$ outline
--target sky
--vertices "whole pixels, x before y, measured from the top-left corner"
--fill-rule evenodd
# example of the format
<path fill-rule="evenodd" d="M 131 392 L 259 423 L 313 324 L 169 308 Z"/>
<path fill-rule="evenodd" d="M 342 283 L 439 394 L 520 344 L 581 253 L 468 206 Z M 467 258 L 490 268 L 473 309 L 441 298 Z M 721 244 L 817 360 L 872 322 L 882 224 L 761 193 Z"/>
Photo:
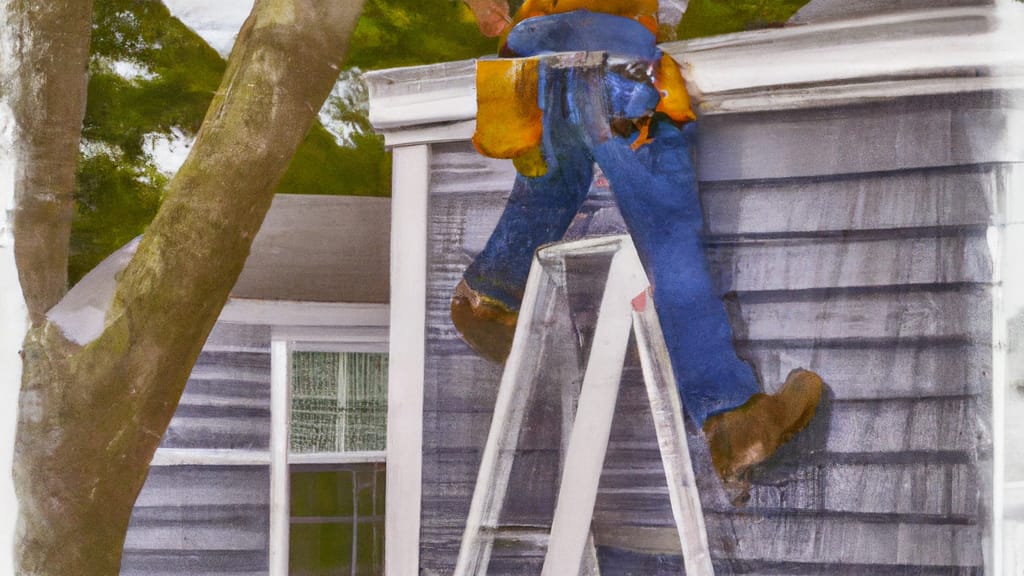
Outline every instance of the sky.
<path fill-rule="evenodd" d="M 253 0 L 221 0 L 214 2 L 207 0 L 163 0 L 165 4 L 173 15 L 198 34 L 223 57 L 227 58 L 240 28 L 251 11 Z M 166 174 L 174 174 L 186 159 L 194 139 L 176 130 L 172 135 L 152 134 L 147 136 L 146 147 L 158 169 Z M 342 145 L 353 130 L 352 126 L 330 118 L 329 108 L 325 107 L 319 115 L 322 124 Z M 343 79 L 334 88 L 334 94 L 339 95 L 352 88 L 347 85 L 352 79 Z"/>
<path fill-rule="evenodd" d="M 251 9 L 254 0 L 219 0 L 215 2 L 208 0 L 164 0 L 164 3 L 173 14 L 202 37 L 225 58 L 228 56 L 238 31 Z"/>

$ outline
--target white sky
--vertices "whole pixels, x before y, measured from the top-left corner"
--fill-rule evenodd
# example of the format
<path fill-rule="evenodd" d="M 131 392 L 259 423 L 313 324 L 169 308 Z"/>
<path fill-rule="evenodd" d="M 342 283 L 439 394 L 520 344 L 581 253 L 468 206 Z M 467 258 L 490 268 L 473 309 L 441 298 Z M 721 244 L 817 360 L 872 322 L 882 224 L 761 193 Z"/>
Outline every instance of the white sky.
<path fill-rule="evenodd" d="M 0 574 L 13 574 L 13 542 L 17 509 L 12 477 L 9 472 L 13 464 L 13 441 L 17 417 L 17 409 L 21 376 L 21 360 L 18 354 L 27 326 L 27 312 L 22 295 L 14 260 L 13 245 L 13 236 L 9 221 L 14 199 L 15 162 L 13 155 L 13 115 L 5 101 L 0 101 L 0 318 L 4 319 L 0 324 L 0 465 L 4 471 L 0 476 Z M 2 62 L 0 67 L 6 66 L 8 62 Z"/>
<path fill-rule="evenodd" d="M 224 57 L 228 56 L 238 31 L 251 9 L 254 0 L 163 0 L 171 13 L 196 32 Z"/>
<path fill-rule="evenodd" d="M 239 29 L 251 11 L 253 0 L 163 0 L 165 4 L 173 15 L 198 34 L 225 58 L 229 55 Z M 152 135 L 147 142 L 148 150 L 160 170 L 168 174 L 174 174 L 187 156 L 191 140 L 180 134 L 170 139 L 162 135 Z M 325 109 L 320 115 L 321 122 L 331 131 L 340 142 L 352 131 L 351 127 L 331 120 Z"/>

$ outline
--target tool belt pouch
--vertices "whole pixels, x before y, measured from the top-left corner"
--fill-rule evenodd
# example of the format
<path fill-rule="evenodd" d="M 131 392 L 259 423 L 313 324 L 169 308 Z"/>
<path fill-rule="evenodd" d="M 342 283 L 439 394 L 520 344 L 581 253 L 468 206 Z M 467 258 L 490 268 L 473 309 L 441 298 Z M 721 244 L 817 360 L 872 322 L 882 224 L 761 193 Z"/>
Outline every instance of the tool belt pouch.
<path fill-rule="evenodd" d="M 510 59 L 478 60 L 476 66 L 477 120 L 473 143 L 481 154 L 492 158 L 514 159 L 534 149 L 540 144 L 542 135 L 542 114 L 538 99 L 540 62 L 538 58 L 515 58 Z"/>

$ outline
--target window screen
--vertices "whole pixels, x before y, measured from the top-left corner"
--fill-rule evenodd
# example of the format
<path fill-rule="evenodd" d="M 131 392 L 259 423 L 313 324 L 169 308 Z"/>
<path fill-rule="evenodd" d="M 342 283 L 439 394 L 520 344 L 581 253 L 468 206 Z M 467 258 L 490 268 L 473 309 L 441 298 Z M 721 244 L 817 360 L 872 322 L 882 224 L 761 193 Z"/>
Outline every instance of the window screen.
<path fill-rule="evenodd" d="M 292 453 L 379 451 L 385 450 L 388 362 L 386 353 L 338 352 L 297 352 L 292 353 L 292 401 L 290 444 Z"/>

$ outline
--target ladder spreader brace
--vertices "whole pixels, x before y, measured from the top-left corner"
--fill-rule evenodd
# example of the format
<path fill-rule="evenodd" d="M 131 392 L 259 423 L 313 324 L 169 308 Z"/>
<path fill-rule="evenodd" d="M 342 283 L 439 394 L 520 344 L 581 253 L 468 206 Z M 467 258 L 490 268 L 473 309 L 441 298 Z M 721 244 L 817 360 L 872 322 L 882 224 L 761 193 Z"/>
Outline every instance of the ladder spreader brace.
<path fill-rule="evenodd" d="M 563 389 L 563 424 L 561 480 L 541 576 L 598 575 L 597 558 L 590 528 L 614 415 L 630 334 L 634 333 L 668 486 L 687 576 L 712 576 L 713 572 L 702 510 L 696 486 L 684 426 L 682 408 L 649 284 L 631 239 L 624 235 L 553 244 L 538 251 L 529 275 L 511 350 L 505 366 L 455 570 L 455 576 L 479 576 L 486 575 L 495 538 L 544 541 L 543 535 L 503 533 L 499 523 L 520 433 L 540 367 L 539 357 L 551 330 L 571 331 L 566 292 L 565 257 L 610 254 L 612 258 L 575 412 L 575 391 L 569 377 Z"/>

